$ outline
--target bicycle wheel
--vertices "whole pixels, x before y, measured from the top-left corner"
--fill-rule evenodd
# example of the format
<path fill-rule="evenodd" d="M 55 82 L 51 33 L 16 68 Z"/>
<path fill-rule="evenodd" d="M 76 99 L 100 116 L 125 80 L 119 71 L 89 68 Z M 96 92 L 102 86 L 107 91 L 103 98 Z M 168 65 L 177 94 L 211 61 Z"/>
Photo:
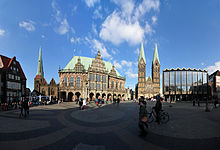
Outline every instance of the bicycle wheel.
<path fill-rule="evenodd" d="M 168 113 L 162 113 L 160 116 L 160 122 L 163 123 L 163 124 L 168 122 L 169 121 L 169 117 Z"/>
<path fill-rule="evenodd" d="M 148 123 L 152 123 L 154 119 L 152 113 L 147 113 L 147 121 Z"/>

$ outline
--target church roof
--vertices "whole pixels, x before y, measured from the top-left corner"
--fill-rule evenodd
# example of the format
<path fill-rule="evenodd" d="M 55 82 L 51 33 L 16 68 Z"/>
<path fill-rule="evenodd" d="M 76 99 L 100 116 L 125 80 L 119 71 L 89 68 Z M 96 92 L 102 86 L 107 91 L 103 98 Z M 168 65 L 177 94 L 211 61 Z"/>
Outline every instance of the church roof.
<path fill-rule="evenodd" d="M 92 61 L 96 59 L 92 58 L 79 56 L 74 56 L 70 61 L 65 67 L 65 68 L 60 71 L 63 72 L 68 72 L 75 71 L 74 68 L 78 61 L 78 58 L 80 58 L 80 61 L 82 65 L 83 65 L 85 70 L 89 70 L 87 69 L 92 65 Z M 102 61 L 105 63 L 105 67 L 107 72 L 110 73 L 110 72 L 112 68 L 112 64 L 110 62 Z M 117 76 L 121 77 L 121 76 L 115 68 Z"/>
<path fill-rule="evenodd" d="M 157 44 L 155 44 L 155 49 L 153 59 L 153 64 L 157 59 L 160 65 L 160 63 L 158 54 L 157 45 Z"/>
<path fill-rule="evenodd" d="M 139 57 L 139 63 L 141 59 L 142 57 L 145 63 L 146 63 L 145 55 L 144 50 L 143 43 L 142 41 L 141 46 Z"/>

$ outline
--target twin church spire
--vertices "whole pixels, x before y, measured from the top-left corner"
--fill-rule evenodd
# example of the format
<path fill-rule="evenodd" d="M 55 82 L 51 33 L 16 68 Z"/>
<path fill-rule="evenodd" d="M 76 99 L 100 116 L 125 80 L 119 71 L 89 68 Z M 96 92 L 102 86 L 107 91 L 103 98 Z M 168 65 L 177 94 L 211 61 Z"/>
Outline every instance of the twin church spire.
<path fill-rule="evenodd" d="M 138 76 L 137 93 L 137 98 L 141 98 L 142 97 L 147 98 L 145 97 L 149 98 L 157 95 L 160 94 L 160 64 L 158 52 L 157 48 L 157 44 L 155 44 L 155 48 L 152 63 L 152 78 L 150 77 L 148 77 L 146 81 L 146 60 L 144 50 L 143 43 L 142 41 L 139 55 L 138 70 Z"/>
<path fill-rule="evenodd" d="M 141 47 L 139 55 L 139 64 L 141 60 L 141 58 L 143 58 L 145 64 L 146 64 L 146 60 L 144 51 L 143 42 L 141 42 Z M 157 44 L 155 42 L 155 48 L 153 58 L 153 63 L 152 61 L 153 65 L 157 59 L 159 63 L 160 64 L 158 52 L 157 48 Z"/>

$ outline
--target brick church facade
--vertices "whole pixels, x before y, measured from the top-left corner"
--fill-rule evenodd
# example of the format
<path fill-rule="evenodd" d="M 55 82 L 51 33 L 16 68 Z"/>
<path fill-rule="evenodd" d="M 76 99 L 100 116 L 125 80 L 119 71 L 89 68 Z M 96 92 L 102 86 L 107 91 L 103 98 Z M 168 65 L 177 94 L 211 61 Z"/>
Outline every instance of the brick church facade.
<path fill-rule="evenodd" d="M 39 53 L 38 68 L 37 73 L 34 79 L 34 90 L 38 92 L 40 94 L 38 95 L 45 96 L 50 96 L 52 100 L 53 99 L 58 99 L 58 87 L 59 87 L 53 78 L 51 80 L 49 84 L 47 82 L 44 77 L 43 64 L 42 55 L 42 51 L 40 46 Z"/>
<path fill-rule="evenodd" d="M 155 49 L 152 64 L 152 77 L 147 77 L 146 79 L 146 61 L 144 51 L 143 43 L 141 43 L 141 47 L 139 56 L 138 67 L 138 83 L 136 86 L 136 98 L 142 98 L 140 97 L 149 98 L 160 94 L 160 64 L 157 47 L 156 43 L 155 45 Z"/>

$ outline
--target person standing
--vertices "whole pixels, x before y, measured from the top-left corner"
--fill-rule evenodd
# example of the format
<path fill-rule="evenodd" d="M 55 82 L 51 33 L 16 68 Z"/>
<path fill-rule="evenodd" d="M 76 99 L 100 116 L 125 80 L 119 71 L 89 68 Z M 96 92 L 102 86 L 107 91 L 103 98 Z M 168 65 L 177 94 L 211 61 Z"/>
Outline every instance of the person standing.
<path fill-rule="evenodd" d="M 25 117 L 29 116 L 29 109 L 28 102 L 27 98 L 24 102 L 24 117 L 27 118 Z"/>
<path fill-rule="evenodd" d="M 119 106 L 120 102 L 120 97 L 118 97 L 117 99 L 117 103 Z"/>
<path fill-rule="evenodd" d="M 86 99 L 83 99 L 83 106 L 82 110 L 85 110 L 86 106 Z M 87 99 L 88 99 L 88 98 L 87 97 Z"/>
<path fill-rule="evenodd" d="M 24 104 L 23 100 L 21 100 L 20 103 L 20 109 L 21 109 L 20 113 L 19 118 L 23 117 Z"/>
<path fill-rule="evenodd" d="M 160 113 L 161 109 L 162 111 L 162 104 L 159 98 L 158 97 L 154 108 L 156 113 L 156 121 L 159 125 L 160 123 L 160 115 L 159 117 Z"/>
<path fill-rule="evenodd" d="M 83 99 L 81 98 L 79 98 L 79 109 L 82 109 L 83 101 Z"/>
<path fill-rule="evenodd" d="M 146 103 L 144 100 L 141 100 L 139 104 L 140 105 L 139 112 L 139 125 L 138 123 L 140 130 L 141 128 L 142 133 L 140 134 L 145 135 L 147 134 L 147 130 L 146 132 L 145 127 L 148 128 L 147 120 L 147 116 Z"/>
<path fill-rule="evenodd" d="M 98 99 L 97 97 L 95 101 L 96 105 L 97 107 L 98 105 Z"/>

